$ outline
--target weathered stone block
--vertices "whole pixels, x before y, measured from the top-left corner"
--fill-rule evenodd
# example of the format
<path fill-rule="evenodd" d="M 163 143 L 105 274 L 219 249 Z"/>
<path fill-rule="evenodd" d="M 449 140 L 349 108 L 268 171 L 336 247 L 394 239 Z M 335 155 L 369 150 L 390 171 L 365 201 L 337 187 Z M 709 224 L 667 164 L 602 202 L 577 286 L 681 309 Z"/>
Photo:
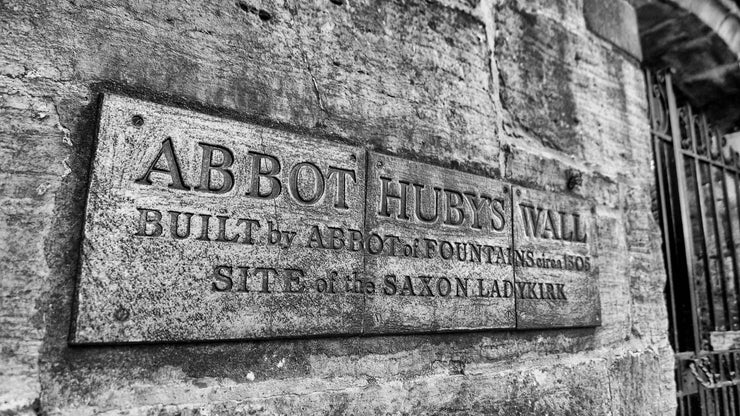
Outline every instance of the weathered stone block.
<path fill-rule="evenodd" d="M 639 61 L 642 60 L 642 54 L 636 14 L 633 6 L 624 0 L 584 0 L 583 11 L 585 19 L 588 29 L 621 49 Z"/>
<path fill-rule="evenodd" d="M 379 154 L 371 153 L 369 159 L 366 226 L 370 235 L 389 236 L 396 247 L 392 256 L 367 256 L 366 271 L 379 293 L 367 299 L 368 332 L 416 332 L 473 329 L 513 328 L 516 324 L 514 274 L 510 259 L 512 221 L 510 185 L 494 180 Z"/>
<path fill-rule="evenodd" d="M 5 215 L 0 232 L 5 249 L 3 279 L 1 376 L 0 411 L 78 415 L 99 413 L 162 414 L 316 413 L 601 414 L 673 414 L 675 404 L 671 352 L 666 340 L 665 304 L 660 297 L 664 280 L 655 223 L 627 218 L 651 215 L 644 202 L 631 203 L 624 191 L 645 192 L 650 181 L 650 149 L 641 69 L 585 29 L 581 0 L 522 0 L 501 2 L 417 1 L 274 2 L 257 0 L 147 3 L 76 0 L 27 2 L 8 0 L 0 2 L 0 119 L 0 148 L 8 162 L 1 167 L 0 207 Z M 217 107 L 226 114 L 293 131 L 304 130 L 324 143 L 346 142 L 370 150 L 498 178 L 501 171 L 516 185 L 539 183 L 538 190 L 562 190 L 568 168 L 584 173 L 584 187 L 574 193 L 598 205 L 600 280 L 604 323 L 601 328 L 357 337 L 78 347 L 67 345 L 80 235 L 95 118 L 94 99 L 99 91 L 124 91 L 196 108 Z M 518 145 L 514 166 L 504 157 L 502 145 Z"/>
<path fill-rule="evenodd" d="M 600 325 L 601 321 L 598 281 L 598 271 L 596 246 L 599 237 L 596 231 L 595 208 L 587 202 L 562 195 L 546 193 L 517 187 L 514 192 L 513 204 L 514 216 L 513 252 L 517 291 L 517 328 L 534 328 Z"/>
<path fill-rule="evenodd" d="M 362 332 L 364 295 L 344 290 L 344 281 L 331 279 L 363 270 L 363 256 L 356 251 L 326 249 L 326 229 L 362 230 L 364 218 L 364 153 L 352 146 L 315 140 L 291 133 L 226 120 L 109 94 L 103 100 L 97 146 L 89 193 L 81 265 L 75 343 L 198 340 L 351 333 Z"/>

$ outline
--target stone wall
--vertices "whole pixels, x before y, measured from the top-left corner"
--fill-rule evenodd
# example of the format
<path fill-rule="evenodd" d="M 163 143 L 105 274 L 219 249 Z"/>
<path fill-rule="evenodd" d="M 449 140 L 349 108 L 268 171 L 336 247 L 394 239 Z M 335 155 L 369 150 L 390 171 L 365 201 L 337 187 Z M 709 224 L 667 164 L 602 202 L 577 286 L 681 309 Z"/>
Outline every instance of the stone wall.
<path fill-rule="evenodd" d="M 582 0 L 294 1 L 39 1 L 0 0 L 0 142 L 5 162 L 0 168 L 0 245 L 3 297 L 0 306 L 0 414 L 273 414 L 328 413 L 332 414 L 669 415 L 674 410 L 673 368 L 663 293 L 665 279 L 658 228 L 651 214 L 650 193 L 653 181 L 643 75 L 636 60 L 586 28 Z M 567 171 L 582 171 L 585 183 L 574 192 L 597 203 L 599 267 L 603 325 L 595 329 L 548 330 L 149 345 L 69 347 L 68 340 L 89 167 L 93 146 L 97 103 L 101 91 L 114 91 L 159 102 L 209 111 L 258 124 L 289 126 L 317 137 L 336 138 L 374 150 L 554 192 L 566 192 Z"/>

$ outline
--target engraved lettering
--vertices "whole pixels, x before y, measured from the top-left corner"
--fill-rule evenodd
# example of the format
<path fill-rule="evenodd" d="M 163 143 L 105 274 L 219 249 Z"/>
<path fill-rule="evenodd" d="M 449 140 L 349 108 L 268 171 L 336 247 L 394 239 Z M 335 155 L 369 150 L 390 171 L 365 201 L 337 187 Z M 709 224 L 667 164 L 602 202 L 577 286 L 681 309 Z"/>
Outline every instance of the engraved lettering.
<path fill-rule="evenodd" d="M 344 232 L 341 228 L 331 227 L 327 227 L 330 232 L 329 235 L 329 240 L 328 247 L 335 250 L 339 250 L 343 248 L 345 244 L 344 239 Z"/>
<path fill-rule="evenodd" d="M 468 278 L 460 279 L 462 278 L 455 278 L 456 284 L 456 297 L 467 297 L 468 295 Z"/>
<path fill-rule="evenodd" d="M 213 291 L 222 292 L 231 290 L 233 286 L 232 275 L 234 269 L 230 266 L 217 266 L 214 268 L 214 272 L 213 276 L 216 281 L 212 282 L 212 287 Z"/>
<path fill-rule="evenodd" d="M 237 220 L 237 227 L 243 224 L 245 225 L 244 230 L 244 236 L 243 243 L 251 245 L 255 244 L 255 240 L 253 238 L 253 232 L 260 229 L 260 223 L 258 220 L 248 219 L 242 219 Z"/>
<path fill-rule="evenodd" d="M 472 262 L 476 262 L 480 263 L 482 261 L 481 258 L 481 252 L 482 248 L 481 245 L 477 244 L 470 244 L 470 253 L 471 253 L 470 257 L 470 261 Z M 490 254 L 489 257 L 490 259 Z"/>
<path fill-rule="evenodd" d="M 190 236 L 191 218 L 194 215 L 191 213 L 184 213 L 176 211 L 168 211 L 170 215 L 170 234 L 173 239 L 184 239 Z M 179 233 L 180 226 L 179 225 L 179 218 L 183 213 L 185 217 L 185 231 L 183 235 Z"/>
<path fill-rule="evenodd" d="M 297 201 L 303 204 L 312 205 L 319 201 L 324 194 L 325 186 L 325 181 L 323 175 L 317 166 L 309 162 L 302 162 L 295 165 L 291 170 L 289 178 L 289 191 L 292 197 Z M 305 197 L 301 194 L 299 180 L 299 176 L 304 168 L 306 168 L 312 173 L 313 179 L 313 189 L 311 195 Z"/>
<path fill-rule="evenodd" d="M 587 241 L 587 235 L 585 229 L 582 229 L 582 225 L 580 221 L 580 216 L 574 213 L 573 216 L 574 221 L 575 237 L 575 242 L 586 243 Z"/>
<path fill-rule="evenodd" d="M 219 194 L 228 192 L 234 187 L 234 178 L 233 174 L 229 168 L 233 165 L 234 159 L 233 153 L 229 148 L 203 143 L 198 144 L 203 150 L 202 154 L 201 177 L 200 185 L 194 189 L 197 191 L 215 193 Z M 214 187 L 212 181 L 212 172 L 218 173 L 221 177 L 223 182 L 220 186 Z M 217 163 L 214 160 L 214 153 L 220 154 L 223 160 Z"/>
<path fill-rule="evenodd" d="M 540 231 L 540 219 L 541 209 L 536 210 L 534 206 L 524 204 L 520 203 L 521 214 L 523 219 L 525 232 L 528 237 L 539 237 Z"/>
<path fill-rule="evenodd" d="M 434 296 L 431 289 L 430 285 L 432 278 L 433 277 L 427 276 L 418 276 L 421 281 L 423 285 L 420 292 L 418 296 Z"/>
<path fill-rule="evenodd" d="M 507 280 L 503 280 L 504 286 L 504 293 L 503 298 L 508 298 L 512 296 L 514 292 L 514 286 L 512 282 Z"/>
<path fill-rule="evenodd" d="M 498 281 L 496 280 L 494 280 L 492 284 L 491 290 L 491 294 L 492 298 L 494 296 L 500 298 L 501 296 L 499 288 Z"/>
<path fill-rule="evenodd" d="M 349 209 L 349 208 L 346 202 L 346 193 L 347 183 L 346 178 L 349 177 L 352 181 L 356 183 L 356 176 L 354 170 L 344 169 L 336 167 L 330 166 L 328 170 L 328 178 L 330 181 L 332 177 L 336 176 L 337 185 L 334 204 L 334 207 L 340 209 Z"/>
<path fill-rule="evenodd" d="M 200 235 L 197 239 L 197 240 L 204 241 L 210 241 L 209 234 L 209 225 L 210 215 L 204 214 L 199 214 L 199 217 L 201 217 L 201 231 Z"/>
<path fill-rule="evenodd" d="M 558 299 L 567 300 L 566 296 L 564 292 L 564 284 L 555 284 L 556 288 L 557 296 Z"/>
<path fill-rule="evenodd" d="M 449 295 L 451 291 L 451 285 L 450 280 L 445 277 L 439 277 L 436 284 L 437 292 L 439 296 L 445 297 L 449 296 Z"/>
<path fill-rule="evenodd" d="M 494 230 L 499 232 L 505 229 L 506 223 L 506 219 L 504 206 L 505 202 L 503 199 L 497 198 L 492 201 L 491 205 L 491 225 Z"/>
<path fill-rule="evenodd" d="M 311 233 L 308 240 L 307 247 L 312 248 L 328 248 L 323 242 L 321 232 L 318 225 L 314 225 L 311 229 Z"/>
<path fill-rule="evenodd" d="M 491 201 L 489 197 L 483 196 L 479 196 L 475 194 L 467 192 L 463 194 L 472 208 L 473 218 L 471 224 L 471 228 L 480 230 L 482 229 L 481 220 L 481 213 L 485 208 Z"/>
<path fill-rule="evenodd" d="M 362 234 L 359 230 L 349 229 L 350 237 L 348 247 L 350 251 L 361 251 L 364 247 Z"/>
<path fill-rule="evenodd" d="M 483 283 L 484 279 L 479 278 L 475 280 L 479 281 L 478 282 L 479 293 L 478 294 L 479 297 L 487 297 L 491 295 L 490 291 L 486 290 L 485 289 Z"/>
<path fill-rule="evenodd" d="M 399 242 L 400 244 L 400 239 L 398 236 L 390 235 L 386 235 L 384 240 L 384 245 L 388 247 L 388 251 L 389 255 L 394 256 L 396 255 L 396 247 Z"/>
<path fill-rule="evenodd" d="M 241 287 L 236 291 L 240 292 L 249 292 L 248 282 L 249 284 L 248 273 L 249 267 L 245 267 L 239 266 L 237 268 L 240 272 L 242 279 L 242 283 Z"/>
<path fill-rule="evenodd" d="M 271 293 L 270 288 L 270 280 L 271 275 L 277 275 L 277 270 L 273 268 L 266 268 L 258 267 L 254 269 L 255 271 L 255 275 L 261 275 L 261 288 L 260 292 L 265 293 Z"/>
<path fill-rule="evenodd" d="M 409 219 L 407 212 L 407 189 L 410 184 L 409 182 L 399 181 L 399 191 L 392 193 L 390 188 L 391 182 L 391 178 L 380 176 L 381 186 L 380 205 L 378 215 L 386 217 L 392 217 L 389 207 L 389 199 L 398 200 L 399 202 L 399 207 L 398 211 L 395 215 L 395 218 L 406 220 Z"/>
<path fill-rule="evenodd" d="M 170 176 L 171 181 L 168 187 L 173 189 L 184 190 L 191 190 L 183 181 L 181 170 L 173 148 L 172 139 L 169 137 L 163 141 L 159 151 L 143 175 L 133 182 L 143 185 L 153 185 L 150 176 L 153 173 L 165 174 Z M 164 156 L 167 165 L 166 169 L 158 167 L 160 159 Z"/>
<path fill-rule="evenodd" d="M 558 234 L 555 226 L 556 222 L 553 218 L 553 215 L 555 215 L 554 211 L 548 209 L 545 213 L 545 220 L 543 229 L 540 238 L 548 239 L 549 238 L 556 239 L 560 238 Z"/>
<path fill-rule="evenodd" d="M 467 244 L 465 243 L 455 242 L 457 258 L 460 262 L 466 260 L 467 256 Z"/>
<path fill-rule="evenodd" d="M 383 251 L 384 245 L 383 239 L 379 234 L 372 233 L 368 238 L 366 245 L 367 252 L 370 254 L 375 255 L 379 254 Z M 372 242 L 375 241 L 375 243 Z"/>
<path fill-rule="evenodd" d="M 463 196 L 460 192 L 453 190 L 445 189 L 444 191 L 446 198 L 446 214 L 444 224 L 455 226 L 461 225 L 465 221 L 464 202 Z"/>
<path fill-rule="evenodd" d="M 301 280 L 304 276 L 303 270 L 299 269 L 292 269 L 286 268 L 284 271 L 284 282 L 285 292 L 292 293 L 301 293 L 305 291 L 305 286 Z"/>
<path fill-rule="evenodd" d="M 280 244 L 282 237 L 282 232 L 275 227 L 274 226 L 272 221 L 268 221 L 268 226 L 267 241 L 268 245 L 276 245 Z"/>
<path fill-rule="evenodd" d="M 139 219 L 139 224 L 137 233 L 134 235 L 144 237 L 159 237 L 162 233 L 162 227 L 161 223 L 162 215 L 160 211 L 151 209 L 137 208 L 140 214 Z M 153 227 L 151 232 L 147 231 L 149 224 Z"/>
<path fill-rule="evenodd" d="M 558 212 L 560 216 L 560 235 L 562 240 L 565 241 L 572 241 L 574 237 L 573 236 L 573 230 L 568 230 L 570 231 L 566 233 L 567 228 L 566 223 L 567 214 L 564 212 Z"/>
<path fill-rule="evenodd" d="M 281 166 L 278 159 L 269 155 L 250 151 L 249 154 L 251 157 L 251 170 L 250 191 L 245 194 L 248 196 L 263 199 L 273 199 L 280 195 L 282 188 L 281 181 L 276 177 L 281 171 Z M 262 177 L 270 182 L 269 191 L 262 191 L 261 184 Z"/>
<path fill-rule="evenodd" d="M 545 285 L 546 291 L 546 295 L 548 299 L 556 299 L 556 294 L 555 296 L 554 288 L 553 284 L 549 283 L 546 283 Z"/>
<path fill-rule="evenodd" d="M 524 290 L 527 284 L 526 282 L 515 282 L 517 291 L 517 294 L 519 298 L 525 299 L 527 298 Z"/>
<path fill-rule="evenodd" d="M 232 237 L 227 237 L 226 223 L 229 218 L 228 216 L 215 216 L 219 221 L 219 229 L 217 237 L 215 241 L 222 242 L 233 243 L 237 242 L 240 236 L 236 234 Z"/>
<path fill-rule="evenodd" d="M 440 245 L 440 255 L 443 259 L 448 260 L 452 258 L 453 256 L 453 251 L 454 251 L 451 243 L 443 240 Z"/>
<path fill-rule="evenodd" d="M 396 276 L 392 274 L 390 274 L 385 276 L 384 281 L 384 286 L 383 290 L 386 295 L 395 295 L 397 291 L 396 282 Z"/>
<path fill-rule="evenodd" d="M 424 238 L 424 240 L 426 247 L 426 258 L 430 258 L 434 257 L 434 253 L 436 252 L 437 243 L 436 240 Z"/>
<path fill-rule="evenodd" d="M 412 281 L 410 276 L 405 276 L 404 283 L 400 293 L 401 296 L 414 296 L 416 295 L 414 290 Z"/>
<path fill-rule="evenodd" d="M 437 221 L 440 215 L 441 199 L 442 189 L 437 187 L 431 187 L 435 197 L 427 197 L 427 199 L 433 199 L 434 201 L 433 209 L 431 209 L 432 213 L 426 214 L 424 212 L 424 206 L 430 204 L 425 204 L 422 190 L 427 187 L 423 185 L 413 183 L 413 187 L 415 188 L 415 215 L 418 220 L 425 223 L 433 223 Z"/>

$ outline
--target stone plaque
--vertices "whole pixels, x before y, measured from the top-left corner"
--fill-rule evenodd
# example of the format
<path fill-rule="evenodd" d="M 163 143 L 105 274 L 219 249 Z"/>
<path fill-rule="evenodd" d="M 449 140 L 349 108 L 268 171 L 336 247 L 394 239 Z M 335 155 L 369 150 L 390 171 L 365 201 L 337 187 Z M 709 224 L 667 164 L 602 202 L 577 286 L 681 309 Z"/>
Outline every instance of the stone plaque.
<path fill-rule="evenodd" d="M 510 186 L 499 181 L 371 152 L 368 157 L 366 224 L 368 243 L 366 257 L 366 272 L 374 293 L 366 299 L 367 332 L 438 331 L 468 329 L 515 328 L 513 270 L 510 261 L 512 227 Z"/>
<path fill-rule="evenodd" d="M 361 333 L 364 297 L 335 278 L 363 270 L 363 251 L 333 248 L 335 230 L 363 230 L 364 217 L 365 158 L 363 149 L 114 95 L 105 95 L 101 109 L 97 149 L 91 175 L 82 252 L 74 343 L 145 342 L 273 337 L 302 335 Z"/>
<path fill-rule="evenodd" d="M 600 303 L 595 262 L 596 250 L 596 233 L 594 207 L 585 201 L 560 194 L 547 193 L 516 187 L 514 193 L 514 253 L 515 281 L 517 297 L 517 328 L 575 327 L 600 325 Z"/>
<path fill-rule="evenodd" d="M 101 108 L 97 148 L 92 168 L 85 222 L 73 343 L 111 343 L 264 338 L 322 335 L 589 326 L 600 325 L 600 304 L 596 281 L 594 209 L 586 200 L 514 187 L 501 181 L 367 151 L 362 148 L 114 95 L 105 95 Z"/>

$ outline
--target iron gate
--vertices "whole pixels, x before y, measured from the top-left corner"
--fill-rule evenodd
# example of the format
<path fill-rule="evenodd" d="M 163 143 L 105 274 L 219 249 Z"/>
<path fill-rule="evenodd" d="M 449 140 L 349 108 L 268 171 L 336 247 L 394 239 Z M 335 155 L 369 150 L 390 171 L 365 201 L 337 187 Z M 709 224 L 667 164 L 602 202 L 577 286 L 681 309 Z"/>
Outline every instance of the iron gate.
<path fill-rule="evenodd" d="M 664 255 L 668 278 L 666 289 L 671 343 L 674 349 L 678 408 L 678 415 L 740 415 L 740 349 L 732 349 L 739 345 L 734 336 L 740 337 L 740 312 L 738 306 L 740 295 L 740 255 L 737 244 L 740 239 L 740 212 L 737 201 L 740 190 L 740 155 L 725 144 L 725 139 L 708 122 L 704 114 L 696 113 L 686 101 L 676 96 L 669 73 L 651 73 L 646 73 L 650 111 L 652 140 L 657 181 L 657 200 L 664 240 Z"/>

